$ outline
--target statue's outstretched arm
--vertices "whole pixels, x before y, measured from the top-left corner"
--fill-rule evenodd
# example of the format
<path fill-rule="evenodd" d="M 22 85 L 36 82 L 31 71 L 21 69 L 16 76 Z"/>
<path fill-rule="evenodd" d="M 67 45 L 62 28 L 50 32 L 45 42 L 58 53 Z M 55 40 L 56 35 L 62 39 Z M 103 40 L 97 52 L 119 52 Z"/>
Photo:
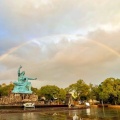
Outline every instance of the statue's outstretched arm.
<path fill-rule="evenodd" d="M 18 69 L 18 76 L 20 76 L 20 69 L 22 68 L 21 64 L 20 67 Z"/>

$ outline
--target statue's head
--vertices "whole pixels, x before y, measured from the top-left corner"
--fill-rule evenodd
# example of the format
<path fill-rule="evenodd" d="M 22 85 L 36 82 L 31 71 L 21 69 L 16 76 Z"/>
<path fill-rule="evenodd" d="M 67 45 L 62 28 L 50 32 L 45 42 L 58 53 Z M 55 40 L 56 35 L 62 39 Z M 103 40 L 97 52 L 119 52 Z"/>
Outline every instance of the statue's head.
<path fill-rule="evenodd" d="M 22 70 L 21 75 L 25 75 L 25 71 L 23 71 Z"/>

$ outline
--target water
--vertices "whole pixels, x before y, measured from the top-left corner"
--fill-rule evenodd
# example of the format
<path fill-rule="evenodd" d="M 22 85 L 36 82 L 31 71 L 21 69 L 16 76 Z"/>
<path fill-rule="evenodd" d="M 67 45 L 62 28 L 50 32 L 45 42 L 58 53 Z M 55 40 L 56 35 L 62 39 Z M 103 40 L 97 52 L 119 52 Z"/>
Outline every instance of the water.
<path fill-rule="evenodd" d="M 79 118 L 79 120 L 80 120 L 81 117 L 82 119 L 83 120 L 120 120 L 120 109 L 116 109 L 104 108 L 105 109 L 101 108 L 91 108 L 87 109 L 71 110 L 66 110 L 63 108 L 55 109 L 57 108 L 41 108 L 40 112 L 35 112 L 19 113 L 10 113 L 0 114 L 0 120 L 72 120 L 73 117 L 76 113 Z"/>

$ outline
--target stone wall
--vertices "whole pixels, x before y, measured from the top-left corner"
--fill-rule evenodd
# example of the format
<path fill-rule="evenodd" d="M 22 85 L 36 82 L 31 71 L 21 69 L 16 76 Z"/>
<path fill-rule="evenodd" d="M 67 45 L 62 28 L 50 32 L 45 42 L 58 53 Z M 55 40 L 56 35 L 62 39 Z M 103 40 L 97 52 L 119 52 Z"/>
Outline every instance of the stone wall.
<path fill-rule="evenodd" d="M 33 102 L 37 102 L 38 100 L 38 95 L 32 94 L 12 94 L 14 93 L 10 94 L 9 96 L 2 96 L 0 99 L 0 104 L 4 104 L 2 105 L 6 104 L 10 104 L 21 103 L 30 101 Z"/>

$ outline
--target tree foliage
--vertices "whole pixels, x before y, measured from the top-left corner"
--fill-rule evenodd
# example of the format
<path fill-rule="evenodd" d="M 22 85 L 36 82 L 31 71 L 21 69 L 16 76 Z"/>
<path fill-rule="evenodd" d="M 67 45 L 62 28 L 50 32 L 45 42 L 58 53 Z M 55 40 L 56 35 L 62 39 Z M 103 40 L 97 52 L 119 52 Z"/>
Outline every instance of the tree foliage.
<path fill-rule="evenodd" d="M 110 78 L 108 78 L 102 82 L 99 86 L 98 89 L 99 95 L 99 99 L 105 101 L 103 102 L 115 103 L 113 104 L 119 103 L 120 93 L 120 79 Z"/>
<path fill-rule="evenodd" d="M 3 87 L 1 84 L 0 89 L 0 96 L 8 96 L 11 92 L 14 86 L 13 85 L 13 84 L 6 85 L 6 83 Z"/>
<path fill-rule="evenodd" d="M 73 92 L 74 93 L 74 97 L 75 95 L 77 100 L 83 99 L 87 99 L 89 94 L 89 86 L 82 80 L 78 80 L 76 83 L 69 85 L 68 89 L 67 87 L 68 92 Z"/>
<path fill-rule="evenodd" d="M 42 97 L 43 96 L 47 97 L 45 98 L 49 100 L 51 99 L 54 99 L 55 96 L 57 98 L 60 91 L 60 88 L 54 85 L 47 85 L 42 87 L 41 87 L 39 91 L 39 95 Z"/>

